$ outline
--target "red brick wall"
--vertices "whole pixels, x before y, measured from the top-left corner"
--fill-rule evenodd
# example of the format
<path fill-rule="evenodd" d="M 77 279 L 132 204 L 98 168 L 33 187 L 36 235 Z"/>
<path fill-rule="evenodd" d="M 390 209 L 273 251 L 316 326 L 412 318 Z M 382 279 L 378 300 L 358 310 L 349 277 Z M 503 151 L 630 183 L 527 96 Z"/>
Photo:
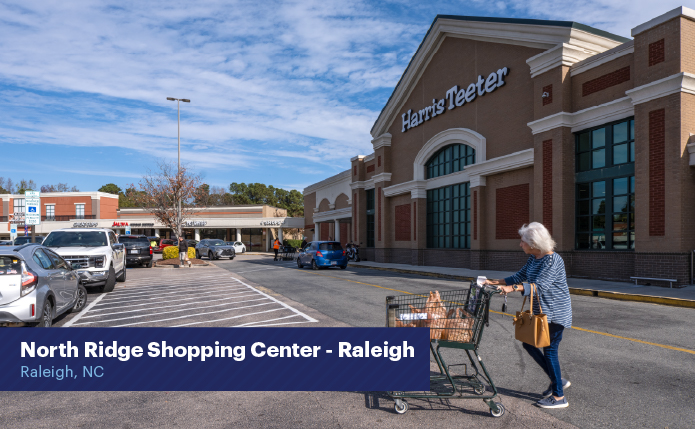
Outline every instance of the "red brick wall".
<path fill-rule="evenodd" d="M 411 209 L 410 204 L 405 204 L 401 205 L 395 206 L 395 241 L 411 241 Z"/>
<path fill-rule="evenodd" d="M 649 67 L 665 61 L 665 39 L 661 39 L 657 41 L 649 44 L 648 49 L 649 49 L 648 56 Z"/>
<path fill-rule="evenodd" d="M 92 201 L 90 196 L 81 196 L 77 197 L 41 197 L 42 209 L 42 215 L 46 215 L 45 203 L 51 203 L 55 204 L 55 216 L 76 216 L 76 210 L 75 203 L 84 204 L 84 214 L 87 216 L 92 215 Z M 13 206 L 10 204 L 10 212 Z M 115 212 L 112 218 L 116 217 Z"/>
<path fill-rule="evenodd" d="M 320 239 L 321 241 L 328 240 L 329 234 L 329 223 L 325 222 L 321 222 L 323 223 L 320 223 Z"/>
<path fill-rule="evenodd" d="M 542 155 L 543 163 L 542 167 L 543 181 L 543 186 L 542 190 L 543 194 L 543 205 L 542 209 L 543 217 L 543 223 L 544 225 L 552 235 L 552 218 L 553 212 L 552 208 L 553 184 L 552 161 L 552 140 L 545 140 L 543 143 L 543 151 Z"/>
<path fill-rule="evenodd" d="M 544 106 L 552 103 L 552 94 L 553 96 L 552 89 L 553 89 L 552 84 L 545 86 L 541 89 L 543 93 L 548 93 L 548 97 L 542 98 L 542 105 Z"/>
<path fill-rule="evenodd" d="M 117 219 L 118 203 L 118 199 L 105 197 L 100 197 L 100 219 Z"/>
<path fill-rule="evenodd" d="M 414 223 L 413 230 L 413 240 L 416 241 L 417 239 L 417 227 L 418 229 L 417 220 L 417 207 L 416 202 L 413 202 L 413 225 Z"/>
<path fill-rule="evenodd" d="M 339 228 L 340 238 L 341 242 L 348 242 L 349 224 L 347 223 L 339 223 Z"/>
<path fill-rule="evenodd" d="M 355 241 L 357 241 L 357 229 L 358 219 L 357 212 L 358 202 L 357 193 L 354 193 L 353 202 L 353 219 L 352 217 L 354 228 L 354 234 L 353 236 Z"/>
<path fill-rule="evenodd" d="M 379 167 L 381 167 L 381 156 L 378 156 L 377 161 L 378 168 Z"/>
<path fill-rule="evenodd" d="M 353 166 L 353 175 L 355 175 L 356 177 L 357 173 L 357 166 Z"/>
<path fill-rule="evenodd" d="M 478 234 L 477 235 L 478 228 L 477 203 L 478 205 L 477 191 L 473 191 L 473 240 L 477 240 Z"/>
<path fill-rule="evenodd" d="M 496 239 L 519 239 L 518 230 L 523 224 L 529 223 L 529 184 L 517 185 L 496 189 Z"/>
<path fill-rule="evenodd" d="M 366 171 L 367 173 L 374 172 L 375 170 L 375 165 L 373 164 L 366 166 Z"/>
<path fill-rule="evenodd" d="M 630 80 L 630 67 L 627 66 L 584 83 L 582 86 L 582 95 L 583 97 L 622 83 Z"/>
<path fill-rule="evenodd" d="M 381 234 L 381 229 L 382 221 L 381 223 L 382 215 L 382 205 L 381 190 L 381 186 L 377 189 L 378 209 L 377 215 L 378 219 L 378 241 L 382 241 Z"/>
<path fill-rule="evenodd" d="M 649 112 L 649 236 L 665 236 L 665 109 L 660 109 Z"/>

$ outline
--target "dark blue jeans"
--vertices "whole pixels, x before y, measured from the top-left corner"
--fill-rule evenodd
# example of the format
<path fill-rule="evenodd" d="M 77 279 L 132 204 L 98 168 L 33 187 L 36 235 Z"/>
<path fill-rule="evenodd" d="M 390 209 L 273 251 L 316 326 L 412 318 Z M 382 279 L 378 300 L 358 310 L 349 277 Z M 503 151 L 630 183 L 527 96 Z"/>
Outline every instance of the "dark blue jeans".
<path fill-rule="evenodd" d="M 564 326 L 553 323 L 549 323 L 549 329 L 550 345 L 544 348 L 542 353 L 539 348 L 523 343 L 523 347 L 536 362 L 546 373 L 549 377 L 551 381 L 553 395 L 560 397 L 564 396 L 558 354 L 558 348 L 559 344 L 562 339 L 564 330 Z"/>

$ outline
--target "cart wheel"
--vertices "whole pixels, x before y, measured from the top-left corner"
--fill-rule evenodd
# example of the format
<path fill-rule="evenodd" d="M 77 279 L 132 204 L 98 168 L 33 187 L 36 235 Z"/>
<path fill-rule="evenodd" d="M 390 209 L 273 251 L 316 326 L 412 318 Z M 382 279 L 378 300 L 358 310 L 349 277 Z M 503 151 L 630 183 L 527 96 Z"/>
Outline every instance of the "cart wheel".
<path fill-rule="evenodd" d="M 399 407 L 397 403 L 395 405 L 394 403 L 394 408 L 397 414 L 404 414 L 408 411 L 409 407 L 408 404 L 405 400 L 401 400 L 401 404 L 403 404 Z"/>
<path fill-rule="evenodd" d="M 491 408 L 490 411 L 491 415 L 496 418 L 499 417 L 503 416 L 505 412 L 505 408 L 504 407 L 501 403 L 498 402 L 494 404 L 498 407 L 498 411 L 496 414 Z"/>
<path fill-rule="evenodd" d="M 481 386 L 474 388 L 474 392 L 478 395 L 483 395 L 485 392 L 486 391 L 485 386 Z"/>

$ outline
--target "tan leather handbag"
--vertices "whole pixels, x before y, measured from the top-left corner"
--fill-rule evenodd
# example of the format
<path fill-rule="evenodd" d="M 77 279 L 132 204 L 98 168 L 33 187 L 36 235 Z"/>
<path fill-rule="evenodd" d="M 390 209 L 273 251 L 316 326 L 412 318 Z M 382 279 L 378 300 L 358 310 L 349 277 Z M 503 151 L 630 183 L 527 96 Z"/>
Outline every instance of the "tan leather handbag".
<path fill-rule="evenodd" d="M 547 315 L 543 314 L 540 299 L 536 285 L 531 282 L 530 305 L 531 309 L 523 311 L 526 301 L 526 296 L 522 304 L 521 311 L 517 312 L 513 323 L 515 326 L 515 338 L 520 341 L 538 348 L 546 347 L 550 345 L 549 330 Z M 533 301 L 534 295 L 537 297 L 541 313 L 533 315 Z"/>

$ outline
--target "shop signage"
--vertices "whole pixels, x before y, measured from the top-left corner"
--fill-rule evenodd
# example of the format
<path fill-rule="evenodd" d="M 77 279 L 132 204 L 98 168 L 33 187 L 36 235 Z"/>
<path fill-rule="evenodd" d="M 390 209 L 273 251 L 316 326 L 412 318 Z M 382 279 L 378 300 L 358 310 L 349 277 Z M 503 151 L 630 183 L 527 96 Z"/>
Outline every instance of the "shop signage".
<path fill-rule="evenodd" d="M 185 221 L 183 224 L 184 226 L 189 227 L 205 226 L 207 225 L 207 221 Z"/>
<path fill-rule="evenodd" d="M 130 223 L 130 226 L 133 227 L 154 227 L 154 223 Z"/>
<path fill-rule="evenodd" d="M 73 228 L 93 228 L 98 227 L 98 223 L 96 222 L 76 222 L 74 223 L 73 224 Z"/>
<path fill-rule="evenodd" d="M 283 225 L 284 221 L 285 220 L 279 220 L 277 221 L 261 221 L 260 225 L 261 224 L 263 226 L 279 226 Z"/>
<path fill-rule="evenodd" d="M 124 227 L 129 225 L 128 222 L 113 222 L 112 228 L 113 227 Z"/>
<path fill-rule="evenodd" d="M 40 192 L 38 191 L 25 191 L 25 225 L 41 225 L 41 215 Z"/>
<path fill-rule="evenodd" d="M 11 219 L 8 221 L 12 224 L 24 224 L 25 222 L 25 213 L 22 213 L 16 212 L 11 215 Z"/>
<path fill-rule="evenodd" d="M 402 132 L 405 132 L 439 115 L 443 114 L 448 110 L 452 110 L 465 104 L 473 102 L 477 97 L 492 92 L 505 84 L 504 78 L 509 72 L 509 68 L 505 67 L 489 74 L 487 79 L 479 74 L 477 82 L 471 84 L 466 87 L 461 87 L 455 85 L 447 91 L 444 98 L 440 99 L 433 99 L 432 105 L 417 111 L 410 109 L 402 115 Z"/>

